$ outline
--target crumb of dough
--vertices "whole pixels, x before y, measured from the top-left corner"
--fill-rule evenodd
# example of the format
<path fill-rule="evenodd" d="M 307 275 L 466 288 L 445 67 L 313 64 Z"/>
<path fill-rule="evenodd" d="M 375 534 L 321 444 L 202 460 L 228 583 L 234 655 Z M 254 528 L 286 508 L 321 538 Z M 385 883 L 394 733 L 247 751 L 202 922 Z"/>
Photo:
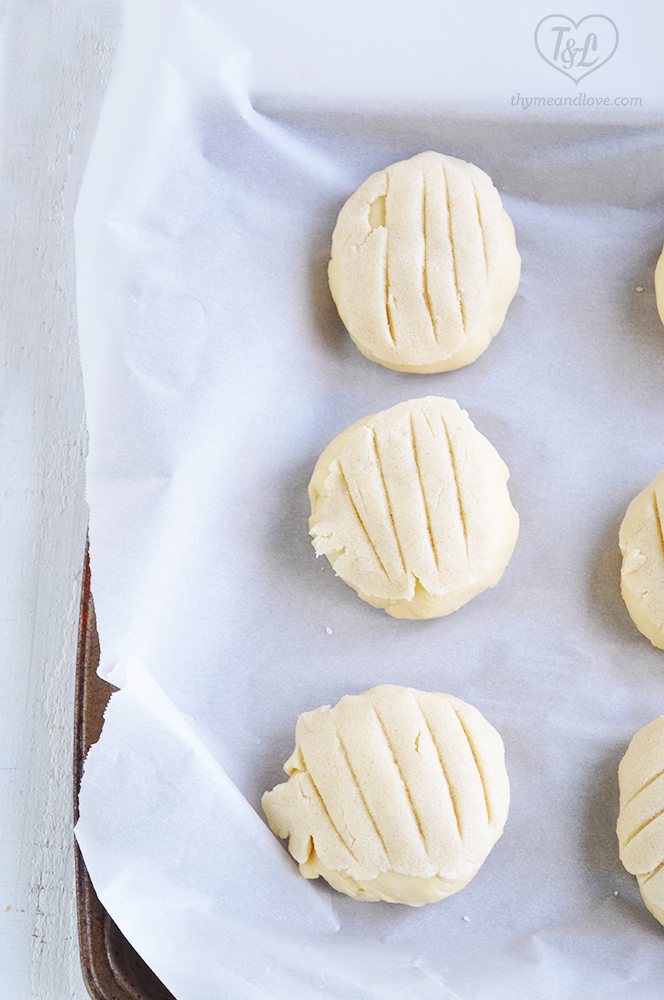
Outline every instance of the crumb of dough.
<path fill-rule="evenodd" d="M 344 696 L 333 709 L 329 705 L 301 715 L 297 722 L 295 751 L 283 767 L 290 779 L 263 795 L 262 804 L 272 831 L 280 838 L 289 838 L 289 850 L 306 878 L 322 877 L 337 890 L 359 900 L 400 903 L 416 907 L 442 899 L 460 890 L 472 879 L 503 832 L 509 808 L 509 786 L 501 737 L 477 709 L 454 696 L 383 684 L 359 695 Z"/>
<path fill-rule="evenodd" d="M 491 444 L 477 430 L 455 401 L 431 396 L 406 402 L 361 420 L 336 437 L 320 456 L 308 487 L 311 503 L 310 532 L 317 555 L 325 555 L 338 576 L 353 588 L 363 600 L 397 618 L 425 619 L 447 615 L 498 582 L 511 557 L 518 535 L 519 519 L 507 492 L 508 469 Z"/>
<path fill-rule="evenodd" d="M 486 348 L 504 323 L 506 311 L 518 288 L 521 261 L 516 247 L 514 227 L 489 176 L 474 164 L 430 150 L 371 175 L 342 207 L 334 232 L 328 273 L 331 293 L 350 336 L 365 356 L 393 370 L 427 373 L 457 369 L 473 362 Z"/>
<path fill-rule="evenodd" d="M 621 860 L 627 871 L 636 876 L 642 897 L 648 909 L 658 921 L 664 925 L 664 715 L 637 731 L 619 766 L 620 807 L 617 828 Z"/>

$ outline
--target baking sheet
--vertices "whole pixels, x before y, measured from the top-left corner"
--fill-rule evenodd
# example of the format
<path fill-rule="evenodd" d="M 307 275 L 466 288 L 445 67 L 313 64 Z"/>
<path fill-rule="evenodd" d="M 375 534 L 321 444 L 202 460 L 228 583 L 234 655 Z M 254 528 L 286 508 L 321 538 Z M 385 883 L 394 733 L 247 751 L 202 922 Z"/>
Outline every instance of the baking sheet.
<path fill-rule="evenodd" d="M 76 846 L 75 855 L 77 907 L 81 970 L 86 987 L 93 1000 L 173 1000 L 172 996 L 127 941 L 98 900 L 80 852 Z M 90 589 L 90 570 L 88 552 L 86 547 L 81 597 L 76 673 L 76 699 L 74 733 L 74 817 L 78 820 L 78 796 L 85 758 L 91 745 L 99 739 L 105 709 L 113 688 L 98 676 L 99 645 L 93 601 Z"/>
<path fill-rule="evenodd" d="M 101 644 L 101 674 L 122 689 L 111 699 L 102 738 L 89 755 L 82 784 L 77 837 L 99 898 L 120 928 L 177 998 L 457 997 L 468 999 L 662 996 L 662 930 L 645 911 L 635 882 L 619 865 L 615 835 L 618 761 L 634 732 L 664 710 L 663 656 L 634 630 L 619 596 L 617 530 L 627 504 L 664 464 L 664 332 L 656 314 L 652 276 L 664 233 L 664 130 L 658 119 L 515 119 L 490 106 L 464 113 L 412 99 L 408 108 L 280 93 L 249 96 L 246 50 L 225 32 L 224 5 L 130 2 L 120 52 L 76 213 L 79 320 L 90 444 L 88 475 L 92 580 Z M 513 799 L 506 831 L 475 880 L 457 896 L 422 909 L 354 902 L 303 878 L 261 818 L 260 795 L 282 778 L 298 714 L 381 682 L 450 692 L 476 705 L 504 737 Z M 314 553 L 307 535 L 307 483 L 317 456 L 335 434 L 363 415 L 427 393 L 455 397 L 509 465 L 511 498 L 521 517 L 521 538 L 501 583 L 450 617 L 429 622 L 396 621 L 360 601 Z M 339 207 L 369 172 L 430 147 L 472 160 L 491 174 L 514 221 L 523 262 L 522 281 L 501 333 L 478 362 L 457 372 L 426 376 L 389 372 L 361 357 L 343 330 L 325 285 L 330 236 Z"/>

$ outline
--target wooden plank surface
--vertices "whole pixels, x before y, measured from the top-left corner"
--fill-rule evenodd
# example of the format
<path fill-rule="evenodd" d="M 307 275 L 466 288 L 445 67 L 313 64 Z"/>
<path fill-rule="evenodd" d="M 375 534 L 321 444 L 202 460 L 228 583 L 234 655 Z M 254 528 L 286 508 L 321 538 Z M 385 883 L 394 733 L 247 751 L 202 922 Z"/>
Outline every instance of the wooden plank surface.
<path fill-rule="evenodd" d="M 0 905 L 0 997 L 14 1000 L 37 996 L 40 1000 L 83 1000 L 87 995 L 80 972 L 77 943 L 72 825 L 72 771 L 74 683 L 78 614 L 87 520 L 84 492 L 85 428 L 75 320 L 73 218 L 76 196 L 118 37 L 122 6 L 119 0 L 0 0 L 0 43 L 2 138 L 0 173 L 0 260 L 2 367 L 0 394 L 0 575 L 2 594 L 0 605 Z"/>

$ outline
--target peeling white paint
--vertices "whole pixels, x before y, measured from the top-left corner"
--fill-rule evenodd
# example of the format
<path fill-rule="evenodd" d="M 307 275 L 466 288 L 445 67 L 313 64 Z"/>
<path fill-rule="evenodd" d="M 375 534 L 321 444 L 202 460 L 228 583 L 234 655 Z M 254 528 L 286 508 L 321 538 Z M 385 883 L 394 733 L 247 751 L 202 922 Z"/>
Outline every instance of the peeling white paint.
<path fill-rule="evenodd" d="M 0 1 L 0 44 L 2 132 L 0 175 L 0 285 L 2 289 L 0 413 L 0 649 L 0 951 L 0 996 L 9 1000 L 83 1000 L 87 995 L 79 969 L 74 886 L 72 818 L 72 770 L 74 679 L 78 610 L 87 519 L 84 491 L 85 429 L 75 321 L 73 218 L 75 200 L 118 34 L 121 9 L 120 0 Z"/>

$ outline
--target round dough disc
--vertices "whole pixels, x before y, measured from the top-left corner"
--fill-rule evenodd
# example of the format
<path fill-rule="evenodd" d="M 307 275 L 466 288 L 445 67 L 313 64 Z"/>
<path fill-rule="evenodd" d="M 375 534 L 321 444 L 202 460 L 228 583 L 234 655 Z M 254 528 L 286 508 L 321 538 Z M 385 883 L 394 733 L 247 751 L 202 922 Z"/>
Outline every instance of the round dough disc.
<path fill-rule="evenodd" d="M 623 558 L 621 573 L 621 592 L 628 610 L 638 629 L 657 647 L 664 649 L 664 538 L 663 534 L 664 502 L 664 469 L 629 505 L 620 529 L 619 542 Z"/>
<path fill-rule="evenodd" d="M 333 440 L 318 460 L 308 489 L 311 501 L 310 532 L 317 555 L 325 554 L 336 572 L 363 600 L 397 618 L 433 619 L 450 613 L 499 580 L 511 556 L 518 536 L 519 520 L 507 490 L 508 469 L 492 445 L 475 428 L 465 411 L 454 401 L 434 396 L 405 402 L 357 422 Z"/>
<path fill-rule="evenodd" d="M 306 878 L 322 876 L 337 890 L 360 900 L 398 902 L 417 907 L 460 891 L 474 876 L 503 831 L 509 807 L 509 786 L 501 737 L 477 709 L 452 696 L 383 684 L 357 696 L 344 696 L 334 708 L 326 706 L 300 716 L 296 727 L 296 749 L 283 768 L 291 778 L 263 795 L 262 804 L 272 831 L 281 838 L 289 837 L 289 849 Z"/>
<path fill-rule="evenodd" d="M 642 896 L 647 907 L 660 923 L 664 924 L 664 715 L 641 729 L 632 740 L 619 766 L 620 807 L 617 828 L 621 860 L 627 870 L 636 876 Z"/>
<path fill-rule="evenodd" d="M 342 207 L 333 235 L 329 277 L 331 292 L 345 326 L 362 354 L 394 370 L 427 373 L 456 369 L 475 361 L 500 329 L 519 282 L 520 266 L 513 225 L 489 176 L 477 166 L 430 150 L 371 175 Z"/>
<path fill-rule="evenodd" d="M 655 273 L 655 281 L 656 301 L 660 319 L 664 324 L 664 249 L 658 261 Z"/>

